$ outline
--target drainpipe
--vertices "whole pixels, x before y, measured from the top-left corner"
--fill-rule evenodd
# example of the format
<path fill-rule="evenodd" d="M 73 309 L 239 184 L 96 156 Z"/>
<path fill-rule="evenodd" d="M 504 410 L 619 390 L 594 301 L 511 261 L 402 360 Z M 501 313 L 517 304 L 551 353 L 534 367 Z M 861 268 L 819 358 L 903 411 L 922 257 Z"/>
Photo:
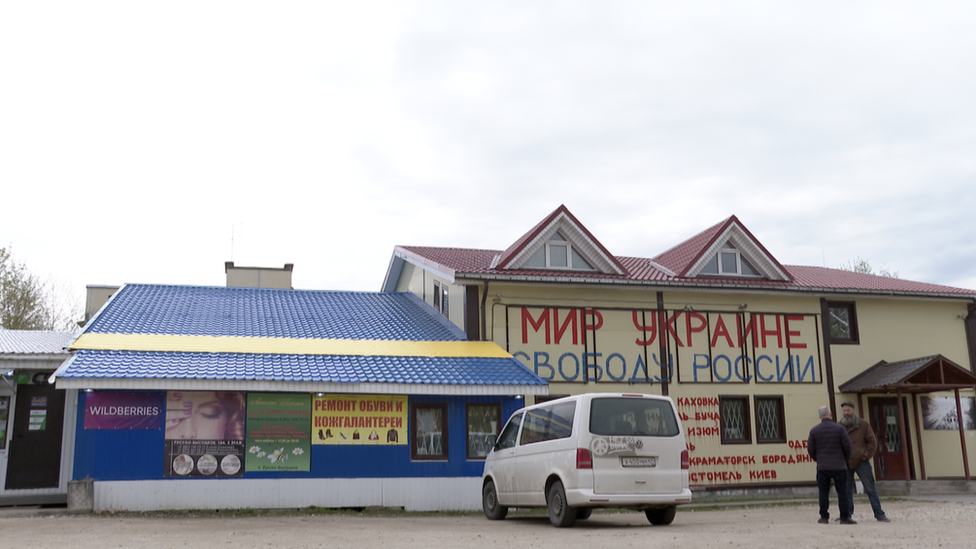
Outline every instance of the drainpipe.
<path fill-rule="evenodd" d="M 974 302 L 967 305 L 968 313 L 964 320 L 965 329 L 970 361 L 970 370 L 976 374 L 976 299 Z"/>
<path fill-rule="evenodd" d="M 958 387 L 954 389 L 957 418 L 957 424 L 959 428 L 959 433 L 960 437 L 963 461 L 965 477 L 967 482 L 971 480 L 968 459 L 965 435 L 965 424 L 962 415 L 960 392 Z"/>
<path fill-rule="evenodd" d="M 821 310 L 821 318 L 823 338 L 826 383 L 828 387 L 828 404 L 833 414 L 837 413 L 836 406 L 834 382 L 831 354 L 831 341 L 829 321 L 829 310 L 826 298 L 820 298 Z M 901 401 L 899 399 L 899 407 Z"/>
<path fill-rule="evenodd" d="M 669 396 L 670 379 L 674 374 L 674 365 L 670 361 L 666 341 L 662 334 L 662 330 L 658 328 L 658 351 L 660 359 L 660 376 L 662 380 L 662 396 Z M 656 297 L 656 311 L 653 313 L 659 316 L 655 321 L 658 326 L 662 326 L 665 317 L 664 292 L 658 291 Z"/>
<path fill-rule="evenodd" d="M 484 283 L 481 304 L 480 308 L 481 310 L 481 340 L 485 341 L 487 336 L 486 333 L 486 305 L 488 290 L 489 281 L 485 280 Z"/>

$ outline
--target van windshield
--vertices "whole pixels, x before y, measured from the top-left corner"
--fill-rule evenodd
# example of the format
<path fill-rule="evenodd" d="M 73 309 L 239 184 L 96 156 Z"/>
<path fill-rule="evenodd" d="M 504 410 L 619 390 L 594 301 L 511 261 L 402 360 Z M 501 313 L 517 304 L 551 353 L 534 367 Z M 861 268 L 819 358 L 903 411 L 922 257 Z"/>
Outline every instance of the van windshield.
<path fill-rule="evenodd" d="M 613 397 L 611 398 L 595 398 L 591 402 L 590 424 L 589 429 L 591 433 L 599 435 L 640 436 L 652 436 L 671 437 L 679 434 L 678 424 L 670 401 L 645 398 L 623 397 Z"/>

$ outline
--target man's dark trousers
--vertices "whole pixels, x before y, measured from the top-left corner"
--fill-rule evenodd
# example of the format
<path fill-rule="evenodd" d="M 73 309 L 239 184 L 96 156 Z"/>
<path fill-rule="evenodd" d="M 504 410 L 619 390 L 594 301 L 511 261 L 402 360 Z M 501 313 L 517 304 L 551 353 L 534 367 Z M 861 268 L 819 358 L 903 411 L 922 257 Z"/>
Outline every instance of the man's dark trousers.
<path fill-rule="evenodd" d="M 847 470 L 831 471 L 817 471 L 817 481 L 819 492 L 819 498 L 820 516 L 825 519 L 829 519 L 829 496 L 831 479 L 833 480 L 838 499 L 840 511 L 840 517 L 842 520 L 851 518 L 852 511 L 849 506 L 847 479 Z"/>

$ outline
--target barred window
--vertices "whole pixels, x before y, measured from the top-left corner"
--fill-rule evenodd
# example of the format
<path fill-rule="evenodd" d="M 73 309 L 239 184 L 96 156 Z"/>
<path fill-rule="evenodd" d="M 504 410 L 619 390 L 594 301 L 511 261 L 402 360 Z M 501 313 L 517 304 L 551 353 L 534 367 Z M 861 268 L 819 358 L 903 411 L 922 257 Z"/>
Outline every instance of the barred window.
<path fill-rule="evenodd" d="M 411 429 L 412 433 L 411 460 L 448 460 L 447 419 L 447 403 L 417 403 L 412 406 Z"/>
<path fill-rule="evenodd" d="M 740 396 L 719 396 L 721 441 L 722 444 L 751 444 L 751 439 L 748 396 Z"/>
<path fill-rule="evenodd" d="M 495 442 L 501 426 L 501 405 L 492 403 L 482 404 L 474 404 L 468 403 L 466 409 L 467 459 L 485 459 Z"/>
<path fill-rule="evenodd" d="M 783 443 L 787 441 L 785 430 L 784 403 L 782 396 L 755 396 L 756 418 L 757 443 Z"/>

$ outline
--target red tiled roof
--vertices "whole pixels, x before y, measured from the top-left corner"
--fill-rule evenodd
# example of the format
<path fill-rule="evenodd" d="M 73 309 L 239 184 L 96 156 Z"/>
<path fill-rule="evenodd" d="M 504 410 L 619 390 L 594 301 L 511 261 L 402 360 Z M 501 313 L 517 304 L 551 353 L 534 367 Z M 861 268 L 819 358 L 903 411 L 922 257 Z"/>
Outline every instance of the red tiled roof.
<path fill-rule="evenodd" d="M 736 219 L 732 216 L 662 253 L 654 258 L 656 262 L 678 274 L 684 274 L 688 267 L 696 261 L 699 257 L 728 226 Z"/>
<path fill-rule="evenodd" d="M 785 274 L 787 271 L 734 215 L 709 228 L 655 257 L 654 261 L 671 270 L 680 276 L 687 276 L 691 268 L 701 257 L 704 253 L 711 249 L 716 240 L 727 231 L 730 227 L 735 226 L 764 254 L 766 258 Z"/>
<path fill-rule="evenodd" d="M 659 284 L 668 286 L 733 289 L 758 289 L 786 291 L 870 293 L 876 294 L 976 297 L 976 290 L 972 290 L 820 267 L 781 265 L 734 215 L 710 227 L 653 258 L 615 257 L 562 205 L 556 209 L 504 251 L 478 249 L 396 246 L 399 252 L 415 256 L 415 260 L 432 265 L 444 271 L 452 271 L 455 276 L 506 280 L 530 280 L 602 284 L 647 285 Z M 507 267 L 509 261 L 560 215 L 564 215 L 624 273 L 620 274 L 580 271 L 511 269 Z M 688 277 L 691 267 L 714 245 L 716 240 L 733 226 L 759 250 L 772 265 L 781 270 L 786 280 L 739 277 Z"/>
<path fill-rule="evenodd" d="M 664 285 L 752 289 L 772 289 L 786 291 L 813 291 L 818 290 L 861 293 L 886 293 L 904 295 L 944 295 L 976 298 L 976 290 L 965 289 L 821 267 L 805 266 L 782 266 L 792 279 L 792 282 L 750 278 L 700 277 L 694 278 L 672 275 L 655 266 L 661 256 L 653 259 L 632 257 L 616 257 L 625 271 L 624 276 L 574 271 L 520 270 L 491 269 L 492 260 L 502 251 L 477 249 L 400 246 L 398 248 L 422 258 L 443 268 L 455 271 L 457 276 L 472 275 L 503 279 L 520 278 L 574 281 L 585 280 L 597 284 L 650 284 L 659 283 Z"/>
<path fill-rule="evenodd" d="M 575 218 L 565 205 L 560 205 L 558 208 L 547 216 L 521 237 L 501 254 L 498 263 L 499 268 L 509 268 L 511 260 L 545 229 L 551 225 L 560 215 L 565 215 L 590 241 L 597 248 L 612 262 L 616 262 L 618 268 L 623 269 L 615 257 Z"/>

